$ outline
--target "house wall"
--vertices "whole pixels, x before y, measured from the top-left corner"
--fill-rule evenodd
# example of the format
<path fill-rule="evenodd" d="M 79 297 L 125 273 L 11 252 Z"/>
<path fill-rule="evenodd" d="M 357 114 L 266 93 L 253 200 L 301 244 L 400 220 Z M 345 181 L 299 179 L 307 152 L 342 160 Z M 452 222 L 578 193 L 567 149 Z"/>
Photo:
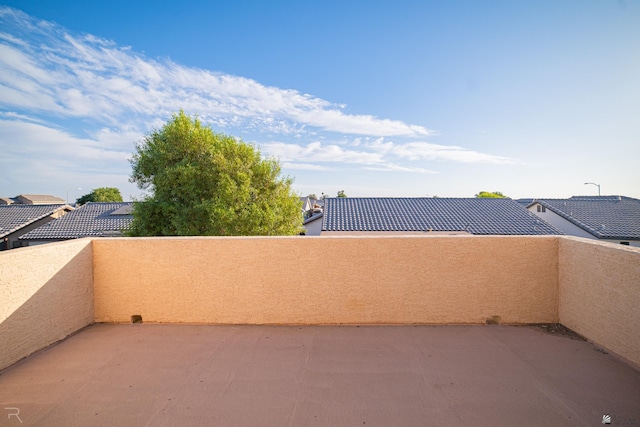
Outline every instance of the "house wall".
<path fill-rule="evenodd" d="M 617 244 L 621 244 L 621 242 L 628 242 L 630 246 L 640 247 L 640 240 L 628 240 L 600 239 L 579 227 L 557 214 L 548 209 L 544 212 L 537 212 L 537 204 L 527 208 L 533 213 L 550 224 L 554 226 L 567 235 L 591 239 Z"/>
<path fill-rule="evenodd" d="M 23 248 L 0 253 L 0 369 L 5 367 L 38 350 L 62 339 L 92 322 L 94 318 L 92 276 L 92 255 L 91 242 L 88 238 L 71 242 L 58 243 L 31 248 Z"/>
<path fill-rule="evenodd" d="M 99 322 L 130 322 L 132 315 L 141 315 L 144 322 L 179 322 L 233 324 L 398 324 L 415 323 L 428 324 L 483 323 L 493 316 L 499 316 L 503 323 L 542 323 L 558 321 L 557 240 L 552 237 L 490 237 L 470 236 L 430 237 L 414 236 L 392 237 L 363 237 L 158 238 L 112 239 L 93 239 L 94 270 L 95 320 Z"/>
<path fill-rule="evenodd" d="M 529 207 L 528 210 L 555 227 L 567 235 L 592 239 L 597 239 L 596 237 L 557 214 L 548 209 L 544 212 L 538 212 L 537 209 L 538 203 Z"/>
<path fill-rule="evenodd" d="M 562 324 L 584 336 L 593 342 L 627 359 L 640 366 L 640 249 L 627 247 L 622 245 L 614 246 L 595 241 L 566 237 L 559 240 L 559 317 Z"/>
<path fill-rule="evenodd" d="M 23 241 L 24 246 L 35 246 L 53 243 L 57 242 L 61 242 L 70 240 L 74 240 L 72 239 L 57 239 L 37 240 L 30 239 L 28 240 L 21 240 L 22 243 Z"/>
<path fill-rule="evenodd" d="M 320 218 L 316 219 L 305 224 L 304 225 L 305 231 L 305 235 L 308 236 L 318 236 L 321 234 L 322 228 L 322 223 L 323 221 L 321 216 Z"/>

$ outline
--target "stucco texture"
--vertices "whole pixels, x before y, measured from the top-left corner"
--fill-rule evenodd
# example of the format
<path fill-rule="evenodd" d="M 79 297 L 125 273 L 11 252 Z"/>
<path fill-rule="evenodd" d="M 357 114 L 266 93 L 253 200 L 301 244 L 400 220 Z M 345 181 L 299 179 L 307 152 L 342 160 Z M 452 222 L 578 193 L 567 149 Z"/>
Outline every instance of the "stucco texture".
<path fill-rule="evenodd" d="M 599 345 L 640 366 L 640 249 L 577 238 L 566 237 L 559 240 L 559 317 L 561 323 Z"/>
<path fill-rule="evenodd" d="M 30 247 L 0 252 L 0 369 L 7 366 L 36 351 L 66 337 L 94 321 L 92 274 L 92 257 L 91 242 L 88 238 L 77 241 L 58 243 L 34 247 Z"/>
<path fill-rule="evenodd" d="M 141 315 L 144 322 L 170 322 L 228 324 L 451 324 L 483 323 L 491 317 L 507 324 L 558 322 L 557 239 L 552 237 L 430 237 L 414 236 L 392 237 L 332 237 L 204 238 L 171 238 L 97 239 L 93 241 L 94 266 L 95 320 L 99 322 L 130 322 L 133 315 Z"/>

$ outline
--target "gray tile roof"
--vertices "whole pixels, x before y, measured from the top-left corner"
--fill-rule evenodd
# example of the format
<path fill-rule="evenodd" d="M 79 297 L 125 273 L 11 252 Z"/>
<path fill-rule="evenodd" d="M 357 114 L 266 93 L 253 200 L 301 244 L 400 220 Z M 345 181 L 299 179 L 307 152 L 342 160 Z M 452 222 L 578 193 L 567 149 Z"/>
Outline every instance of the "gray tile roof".
<path fill-rule="evenodd" d="M 106 236 L 120 235 L 120 232 L 127 229 L 130 225 L 133 219 L 132 214 L 114 214 L 114 212 L 123 207 L 132 205 L 132 202 L 122 202 L 104 203 L 90 202 L 58 219 L 44 225 L 20 237 L 20 239 L 27 240 L 72 239 L 84 237 L 97 236 L 101 237 Z"/>
<path fill-rule="evenodd" d="M 4 237 L 36 221 L 46 217 L 61 209 L 71 209 L 69 206 L 56 204 L 44 205 L 31 205 L 14 204 L 10 205 L 0 205 L 0 237 Z"/>
<path fill-rule="evenodd" d="M 612 239 L 629 240 L 640 239 L 640 200 L 622 196 L 575 196 L 568 199 L 536 199 L 531 205 L 537 202 L 591 234 L 602 239 Z"/>
<path fill-rule="evenodd" d="M 327 198 L 325 204 L 322 231 L 430 231 L 445 232 L 464 231 L 477 235 L 555 235 L 563 233 L 536 216 L 519 203 L 511 199 L 459 198 Z"/>
<path fill-rule="evenodd" d="M 323 212 L 321 211 L 315 213 L 303 221 L 303 225 L 305 225 L 309 223 L 319 219 L 323 217 Z"/>
<path fill-rule="evenodd" d="M 535 199 L 531 198 L 523 198 L 519 199 L 515 199 L 515 201 L 522 205 L 526 207 L 530 205 Z"/>

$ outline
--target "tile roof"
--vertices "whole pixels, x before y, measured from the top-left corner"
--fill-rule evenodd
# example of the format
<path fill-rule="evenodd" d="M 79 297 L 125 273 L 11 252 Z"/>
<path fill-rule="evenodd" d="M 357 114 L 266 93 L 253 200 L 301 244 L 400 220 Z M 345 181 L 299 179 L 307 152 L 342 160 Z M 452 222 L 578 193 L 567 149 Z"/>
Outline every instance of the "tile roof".
<path fill-rule="evenodd" d="M 320 211 L 315 213 L 309 217 L 305 219 L 304 218 L 303 225 L 304 225 L 317 220 L 323 217 L 323 213 L 324 212 Z"/>
<path fill-rule="evenodd" d="M 6 236 L 32 223 L 48 216 L 61 209 L 72 209 L 70 206 L 56 204 L 44 205 L 31 205 L 13 204 L 11 205 L 0 205 L 0 237 Z"/>
<path fill-rule="evenodd" d="M 49 195 L 29 194 L 22 194 L 17 196 L 13 200 L 17 200 L 21 203 L 30 204 L 65 204 L 65 200 L 61 198 L 54 196 Z"/>
<path fill-rule="evenodd" d="M 539 218 L 515 201 L 511 199 L 465 198 L 326 198 L 322 231 L 434 231 L 443 232 L 463 231 L 477 235 L 555 235 L 563 233 Z"/>
<path fill-rule="evenodd" d="M 133 219 L 132 214 L 114 214 L 114 212 L 123 207 L 132 205 L 132 202 L 112 202 L 106 203 L 90 202 L 60 218 L 44 225 L 20 237 L 20 239 L 28 240 L 71 239 L 93 236 L 100 236 L 119 235 L 121 231 L 126 230 L 130 225 Z"/>
<path fill-rule="evenodd" d="M 530 205 L 535 199 L 531 198 L 523 198 L 519 199 L 515 199 L 515 201 L 522 205 L 526 207 Z"/>
<path fill-rule="evenodd" d="M 640 239 L 640 200 L 622 196 L 575 196 L 568 199 L 538 199 L 532 202 L 530 206 L 536 202 L 600 239 Z"/>

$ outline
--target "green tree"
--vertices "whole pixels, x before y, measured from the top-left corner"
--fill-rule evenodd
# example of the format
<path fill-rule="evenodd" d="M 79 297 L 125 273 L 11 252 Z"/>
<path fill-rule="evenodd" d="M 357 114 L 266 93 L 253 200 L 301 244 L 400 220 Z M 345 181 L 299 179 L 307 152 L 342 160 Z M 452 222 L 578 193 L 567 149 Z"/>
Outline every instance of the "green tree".
<path fill-rule="evenodd" d="M 339 190 L 337 193 L 337 197 L 342 198 L 346 198 L 347 196 L 344 191 L 345 190 Z"/>
<path fill-rule="evenodd" d="M 495 191 L 495 192 L 480 191 L 479 193 L 474 196 L 477 198 L 506 198 L 509 196 L 506 196 L 500 192 Z"/>
<path fill-rule="evenodd" d="M 82 196 L 76 200 L 76 204 L 85 204 L 89 202 L 120 202 L 124 201 L 118 188 L 112 187 L 101 187 L 92 190 L 91 192 Z"/>
<path fill-rule="evenodd" d="M 259 151 L 251 145 L 224 134 L 215 133 L 196 118 L 190 118 L 181 110 L 160 129 L 152 132 L 137 144 L 131 160 L 132 168 L 131 181 L 150 193 L 142 201 L 134 203 L 133 220 L 130 235 L 139 236 L 180 235 L 296 235 L 302 230 L 301 201 L 291 190 L 292 179 L 280 176 L 281 168 L 276 160 L 262 158 Z"/>
<path fill-rule="evenodd" d="M 312 193 L 307 196 L 309 199 L 316 200 L 318 199 L 316 195 L 317 194 Z"/>

